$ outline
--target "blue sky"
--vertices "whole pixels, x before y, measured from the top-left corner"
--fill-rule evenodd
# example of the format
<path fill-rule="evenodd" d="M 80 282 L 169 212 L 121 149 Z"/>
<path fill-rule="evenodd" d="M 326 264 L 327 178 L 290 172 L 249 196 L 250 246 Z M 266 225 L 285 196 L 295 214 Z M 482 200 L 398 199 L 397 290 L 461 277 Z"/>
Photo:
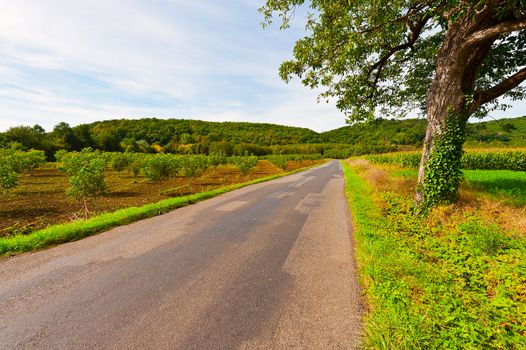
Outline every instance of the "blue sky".
<path fill-rule="evenodd" d="M 297 81 L 286 84 L 278 78 L 279 63 L 290 57 L 293 43 L 304 34 L 300 17 L 290 30 L 280 31 L 276 26 L 263 30 L 260 25 L 262 17 L 257 11 L 264 1 L 250 0 L 18 0 L 3 2 L 0 16 L 0 131 L 15 125 L 32 125 L 37 123 L 49 130 L 61 120 L 73 125 L 105 119 L 150 117 L 199 119 L 215 121 L 239 121 L 266 122 L 307 127 L 321 132 L 345 125 L 345 117 L 330 103 L 316 103 L 317 92 L 304 87 Z M 495 113 L 496 117 L 526 115 L 525 103 L 517 102 L 511 110 Z"/>

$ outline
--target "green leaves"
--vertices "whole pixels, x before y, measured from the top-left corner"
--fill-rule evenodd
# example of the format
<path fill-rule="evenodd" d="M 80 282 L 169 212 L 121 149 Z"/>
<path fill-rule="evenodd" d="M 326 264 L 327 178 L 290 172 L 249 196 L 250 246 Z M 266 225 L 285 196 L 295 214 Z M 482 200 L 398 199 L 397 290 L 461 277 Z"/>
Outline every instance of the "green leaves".
<path fill-rule="evenodd" d="M 45 163 L 45 156 L 43 151 L 32 150 L 25 152 L 12 149 L 0 149 L 0 194 L 3 194 L 17 186 L 18 182 L 19 174 L 23 172 L 29 172 L 32 170 Z"/>
<path fill-rule="evenodd" d="M 504 150 L 468 150 L 462 154 L 461 163 L 462 169 L 479 170 L 503 170 L 526 171 L 526 151 L 520 150 Z M 362 157 L 372 162 L 379 164 L 392 164 L 404 167 L 416 168 L 419 164 L 421 156 L 421 152 L 396 152 L 374 155 L 367 155 Z"/>
<path fill-rule="evenodd" d="M 416 108 L 426 111 L 426 96 L 435 71 L 437 54 L 444 43 L 446 30 L 460 23 L 463 32 L 458 34 L 468 37 L 475 30 L 490 27 L 500 21 L 524 18 L 526 14 L 523 2 L 504 2 L 500 3 L 457 1 L 421 1 L 409 0 L 377 1 L 267 0 L 265 6 L 260 9 L 268 26 L 276 15 L 282 23 L 281 28 L 286 28 L 295 15 L 297 7 L 309 5 L 312 10 L 307 16 L 307 36 L 298 40 L 293 51 L 293 59 L 283 62 L 280 68 L 280 75 L 286 82 L 297 76 L 304 85 L 313 88 L 323 87 L 325 91 L 320 96 L 325 99 L 335 99 L 338 108 L 345 112 L 350 122 L 372 119 L 380 112 L 385 115 L 398 116 Z M 464 86 L 466 95 L 485 90 L 503 80 L 525 64 L 526 56 L 526 31 L 503 33 L 494 42 L 484 58 Z M 518 86 L 504 94 L 513 99 L 523 99 L 526 95 L 526 88 Z M 506 107 L 492 100 L 493 106 L 482 105 L 475 116 L 481 116 L 496 107 Z M 469 20 L 478 21 L 480 25 L 461 25 Z M 464 62 L 463 65 L 469 69 L 471 62 Z"/>
<path fill-rule="evenodd" d="M 17 186 L 18 182 L 18 174 L 14 171 L 13 171 L 11 167 L 4 163 L 0 160 L 0 194 L 4 194 L 5 193 L 9 190 Z"/>
<path fill-rule="evenodd" d="M 151 181 L 155 182 L 167 179 L 174 176 L 177 176 L 182 166 L 180 157 L 171 156 L 171 155 L 160 154 L 154 156 L 149 159 L 144 163 L 143 172 L 146 178 Z"/>
<path fill-rule="evenodd" d="M 288 165 L 288 157 L 284 155 L 271 155 L 273 156 L 268 156 L 267 159 L 269 161 L 276 166 L 282 169 L 282 170 L 286 170 L 286 169 Z"/>
<path fill-rule="evenodd" d="M 93 158 L 89 159 L 85 159 L 74 174 L 70 178 L 70 186 L 66 193 L 69 196 L 79 201 L 100 196 L 104 194 L 106 190 L 106 186 L 104 179 L 105 161 L 101 158 Z"/>
<path fill-rule="evenodd" d="M 394 110 L 409 102 L 407 93 L 401 98 L 404 86 L 401 82 L 407 74 L 409 65 L 408 54 L 415 55 L 415 51 L 411 49 L 417 40 L 408 44 L 408 22 L 416 23 L 424 29 L 431 6 L 411 1 L 380 1 L 376 2 L 360 1 L 310 1 L 310 6 L 316 15 L 310 15 L 307 26 L 310 35 L 297 41 L 293 52 L 294 58 L 283 63 L 280 68 L 280 76 L 287 82 L 295 76 L 299 77 L 304 85 L 314 88 L 322 86 L 326 88 L 322 98 L 335 98 L 338 107 L 346 113 L 350 121 L 359 121 L 373 118 L 375 109 L 380 106 Z M 295 8 L 304 1 L 270 1 L 261 9 L 267 23 L 271 23 L 272 15 L 276 13 L 286 28 Z M 412 89 L 413 94 L 423 91 Z"/>
<path fill-rule="evenodd" d="M 239 169 L 244 176 L 248 175 L 254 170 L 258 163 L 258 157 L 256 156 L 243 156 L 239 157 L 232 157 L 234 163 Z"/>

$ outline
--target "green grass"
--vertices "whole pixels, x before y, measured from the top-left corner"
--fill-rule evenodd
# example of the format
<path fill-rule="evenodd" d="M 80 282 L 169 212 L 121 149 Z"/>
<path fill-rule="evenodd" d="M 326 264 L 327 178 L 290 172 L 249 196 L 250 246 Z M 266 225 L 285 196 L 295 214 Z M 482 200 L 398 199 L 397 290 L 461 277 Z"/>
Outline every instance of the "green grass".
<path fill-rule="evenodd" d="M 4 238 L 0 238 L 0 256 L 5 255 L 13 255 L 19 253 L 31 251 L 67 242 L 78 240 L 83 238 L 109 229 L 118 226 L 131 223 L 146 218 L 162 214 L 181 207 L 217 196 L 230 191 L 250 185 L 267 181 L 298 172 L 307 169 L 303 168 L 288 172 L 279 174 L 204 192 L 194 194 L 180 197 L 170 198 L 157 202 L 138 207 L 131 207 L 111 212 L 101 214 L 85 220 L 78 220 L 70 223 L 54 225 L 27 235 L 20 235 Z"/>
<path fill-rule="evenodd" d="M 521 172 L 501 170 L 486 171 L 480 170 L 470 170 L 464 172 L 467 185 L 477 191 L 486 193 L 500 197 L 507 197 L 506 202 L 507 202 L 515 206 L 522 206 L 526 205 L 526 172 Z"/>
<path fill-rule="evenodd" d="M 487 195 L 496 200 L 501 200 L 508 204 L 519 207 L 526 205 L 526 172 L 505 170 L 463 170 L 465 183 L 467 187 L 482 195 Z M 417 169 L 404 168 L 391 171 L 392 175 L 409 178 L 417 178 Z"/>
<path fill-rule="evenodd" d="M 524 238 L 511 235 L 479 214 L 472 212 L 455 211 L 452 207 L 444 207 L 432 213 L 429 220 L 412 215 L 411 196 L 392 191 L 375 192 L 365 180 L 344 162 L 343 166 L 346 182 L 346 191 L 355 229 L 355 238 L 357 242 L 357 259 L 369 311 L 365 318 L 365 344 L 367 348 L 378 349 L 526 349 L 526 243 Z"/>

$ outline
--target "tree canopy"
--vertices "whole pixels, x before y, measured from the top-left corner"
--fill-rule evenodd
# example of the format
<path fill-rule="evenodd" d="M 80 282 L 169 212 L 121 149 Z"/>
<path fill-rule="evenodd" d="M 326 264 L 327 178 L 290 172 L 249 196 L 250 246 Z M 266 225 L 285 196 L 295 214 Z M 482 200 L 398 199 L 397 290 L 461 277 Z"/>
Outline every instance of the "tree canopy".
<path fill-rule="evenodd" d="M 506 108 L 499 104 L 499 98 L 523 99 L 526 89 L 520 85 L 526 78 L 526 0 L 380 0 L 376 1 L 280 0 L 268 0 L 261 10 L 268 25 L 276 12 L 281 19 L 283 27 L 287 27 L 296 7 L 308 3 L 313 12 L 308 15 L 306 29 L 310 34 L 296 42 L 292 59 L 283 63 L 280 68 L 280 76 L 287 81 L 297 75 L 309 87 L 325 87 L 323 97 L 336 99 L 338 107 L 346 113 L 350 122 L 372 119 L 378 116 L 378 110 L 383 115 L 401 115 L 417 107 L 427 116 L 427 123 L 415 197 L 418 208 L 428 208 L 440 202 L 452 202 L 458 198 L 458 187 L 462 178 L 460 167 L 467 120 L 472 116 L 481 116 L 496 108 Z"/>
<path fill-rule="evenodd" d="M 308 35 L 295 43 L 293 58 L 283 63 L 280 68 L 280 76 L 287 81 L 297 76 L 309 87 L 325 87 L 322 97 L 336 99 L 338 107 L 347 114 L 349 121 L 353 122 L 372 118 L 376 115 L 387 116 L 404 115 L 408 110 L 419 108 L 424 114 L 427 110 L 426 97 L 436 69 L 438 52 L 443 45 L 448 28 L 464 16 L 477 16 L 486 24 L 464 29 L 470 31 L 469 39 L 473 45 L 473 54 L 466 63 L 476 67 L 474 84 L 464 86 L 466 97 L 472 100 L 471 109 L 478 117 L 495 108 L 507 108 L 493 99 L 500 96 L 518 100 L 525 96 L 525 88 L 517 86 L 526 76 L 526 31 L 517 31 L 526 27 L 526 0 L 488 1 L 464 1 L 458 0 L 436 1 L 392 0 L 386 1 L 268 0 L 265 6 L 259 10 L 265 15 L 265 24 L 270 24 L 276 16 L 281 20 L 282 27 L 288 26 L 298 6 L 309 4 L 310 10 L 306 24 Z"/>

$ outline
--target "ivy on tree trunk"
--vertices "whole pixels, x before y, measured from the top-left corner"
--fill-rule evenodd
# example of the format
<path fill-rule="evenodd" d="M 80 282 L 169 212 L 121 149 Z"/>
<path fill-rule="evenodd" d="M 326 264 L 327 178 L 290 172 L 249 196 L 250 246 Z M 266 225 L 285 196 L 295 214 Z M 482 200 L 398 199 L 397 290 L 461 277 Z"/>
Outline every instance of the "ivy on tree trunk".
<path fill-rule="evenodd" d="M 463 175 L 461 169 L 462 146 L 464 142 L 465 135 L 466 123 L 464 119 L 453 113 L 446 118 L 445 124 L 441 133 L 433 135 L 433 142 L 428 142 L 424 147 L 422 159 L 420 166 L 416 195 L 416 199 L 419 209 L 426 209 L 442 202 L 450 203 L 456 201 L 458 197 L 458 189 Z"/>

